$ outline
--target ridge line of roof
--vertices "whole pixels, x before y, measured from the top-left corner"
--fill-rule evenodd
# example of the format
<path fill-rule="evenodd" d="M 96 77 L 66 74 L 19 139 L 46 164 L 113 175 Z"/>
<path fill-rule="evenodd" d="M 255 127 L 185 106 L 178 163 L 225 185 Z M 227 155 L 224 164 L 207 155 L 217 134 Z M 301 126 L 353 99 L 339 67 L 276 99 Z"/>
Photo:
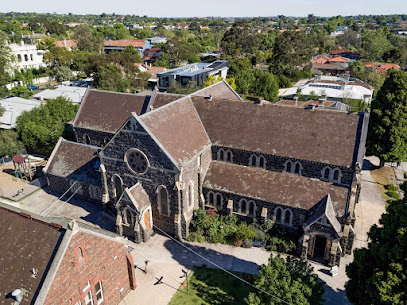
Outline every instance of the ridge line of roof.
<path fill-rule="evenodd" d="M 86 91 L 80 103 L 79 109 L 78 110 L 75 116 L 75 117 L 72 122 L 72 126 L 75 126 L 76 123 L 81 111 L 84 106 L 83 105 L 86 100 L 87 97 L 89 93 L 92 89 L 91 90 L 89 86 L 88 86 Z"/>

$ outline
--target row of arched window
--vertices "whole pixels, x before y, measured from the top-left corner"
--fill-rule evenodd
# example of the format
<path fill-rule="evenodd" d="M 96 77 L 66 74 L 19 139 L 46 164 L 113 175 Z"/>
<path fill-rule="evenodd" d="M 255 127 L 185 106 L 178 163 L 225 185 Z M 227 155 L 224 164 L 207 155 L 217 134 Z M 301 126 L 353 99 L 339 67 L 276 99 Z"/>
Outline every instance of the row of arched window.
<path fill-rule="evenodd" d="M 258 155 L 252 154 L 249 159 L 249 166 L 264 168 L 266 168 L 266 160 L 264 156 L 262 155 L 256 156 Z"/>
<path fill-rule="evenodd" d="M 228 149 L 227 150 L 221 149 L 220 148 L 217 152 L 217 160 L 222 161 L 229 162 L 233 162 L 233 156 L 232 152 Z"/>
<path fill-rule="evenodd" d="M 302 166 L 300 162 L 298 161 L 292 162 L 294 161 L 288 160 L 287 160 L 284 165 L 284 171 L 287 172 L 295 174 L 302 175 Z"/>
<path fill-rule="evenodd" d="M 91 139 L 89 135 L 85 133 L 83 136 L 83 140 L 85 144 L 91 145 Z M 105 137 L 103 141 L 103 146 L 106 146 L 110 140 L 110 138 L 109 137 Z"/>
<path fill-rule="evenodd" d="M 340 169 L 338 168 L 332 169 L 331 167 L 327 166 L 321 171 L 321 179 L 338 183 L 341 183 L 342 173 Z"/>
<path fill-rule="evenodd" d="M 31 61 L 35 60 L 33 58 L 33 54 L 29 54 L 31 56 L 29 57 L 28 57 L 28 54 L 25 54 L 24 55 L 24 61 L 28 61 L 29 59 L 30 58 Z M 17 58 L 18 62 L 21 62 L 22 61 L 22 57 L 21 54 L 17 54 Z"/>
<path fill-rule="evenodd" d="M 274 217 L 276 222 L 280 224 L 291 226 L 293 221 L 293 212 L 288 208 L 284 209 L 281 207 L 277 207 L 274 211 Z M 248 216 L 255 217 L 257 208 L 256 203 L 252 200 L 248 200 L 244 198 L 239 200 L 237 208 L 237 213 L 243 214 Z M 209 191 L 207 194 L 207 204 L 215 207 L 216 209 L 221 210 L 223 209 L 223 205 L 224 199 L 221 193 L 217 192 Z"/>

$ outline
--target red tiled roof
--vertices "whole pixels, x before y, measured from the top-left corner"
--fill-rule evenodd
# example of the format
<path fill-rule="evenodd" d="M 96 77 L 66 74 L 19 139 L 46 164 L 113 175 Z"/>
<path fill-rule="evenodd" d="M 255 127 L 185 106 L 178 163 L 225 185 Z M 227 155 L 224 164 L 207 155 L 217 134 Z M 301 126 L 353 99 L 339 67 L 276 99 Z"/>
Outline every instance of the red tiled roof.
<path fill-rule="evenodd" d="M 56 41 L 55 44 L 58 47 L 63 47 L 70 48 L 75 47 L 77 46 L 77 42 L 74 40 L 64 40 L 60 41 Z"/>
<path fill-rule="evenodd" d="M 371 62 L 364 62 L 363 64 L 366 68 L 370 68 L 376 70 L 377 70 L 378 73 L 384 73 L 393 68 L 396 69 L 400 69 L 402 68 L 398 65 L 390 63 Z"/>
<path fill-rule="evenodd" d="M 161 49 L 159 48 L 152 48 L 154 49 L 149 49 L 144 51 L 144 53 L 153 53 L 161 51 Z"/>
<path fill-rule="evenodd" d="M 347 59 L 341 56 L 336 56 L 338 57 L 334 57 L 328 60 L 328 62 L 349 62 L 349 59 Z"/>
<path fill-rule="evenodd" d="M 353 53 L 353 51 L 348 49 L 341 49 L 337 50 L 332 50 L 331 53 L 332 54 L 349 53 Z"/>
<path fill-rule="evenodd" d="M 122 40 L 108 40 L 104 41 L 104 46 L 112 46 L 125 47 L 129 45 L 136 47 L 143 47 L 145 44 L 145 40 L 141 39 L 126 39 Z"/>

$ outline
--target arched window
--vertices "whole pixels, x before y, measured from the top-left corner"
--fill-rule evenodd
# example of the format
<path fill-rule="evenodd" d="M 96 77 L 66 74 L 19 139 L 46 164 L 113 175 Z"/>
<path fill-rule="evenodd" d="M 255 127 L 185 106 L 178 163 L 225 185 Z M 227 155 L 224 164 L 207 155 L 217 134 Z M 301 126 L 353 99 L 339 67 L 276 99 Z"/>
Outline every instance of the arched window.
<path fill-rule="evenodd" d="M 233 162 L 233 156 L 231 151 L 229 150 L 228 149 L 226 153 L 227 157 L 226 161 L 229 162 Z"/>
<path fill-rule="evenodd" d="M 218 159 L 219 161 L 223 161 L 224 159 L 224 154 L 225 154 L 223 149 L 219 149 L 217 153 L 218 155 Z"/>
<path fill-rule="evenodd" d="M 282 212 L 283 212 L 281 207 L 277 207 L 275 210 L 274 215 L 275 213 L 275 220 L 277 223 L 281 223 L 282 221 Z"/>
<path fill-rule="evenodd" d="M 122 180 L 117 174 L 113 175 L 113 187 L 115 191 L 116 197 L 118 199 L 120 198 L 123 192 L 123 184 Z"/>
<path fill-rule="evenodd" d="M 258 167 L 265 168 L 266 163 L 265 160 L 264 156 L 259 156 L 258 159 Z"/>
<path fill-rule="evenodd" d="M 254 201 L 250 201 L 248 202 L 249 208 L 248 214 L 253 217 L 255 216 L 256 205 Z"/>
<path fill-rule="evenodd" d="M 131 211 L 129 209 L 125 208 L 123 211 L 123 217 L 125 224 L 129 225 L 132 224 L 132 218 Z"/>
<path fill-rule="evenodd" d="M 336 168 L 333 172 L 333 181 L 336 182 L 340 183 L 341 178 L 341 174 L 340 169 Z"/>
<path fill-rule="evenodd" d="M 294 173 L 300 175 L 301 173 L 301 164 L 298 162 L 295 163 L 295 168 Z"/>
<path fill-rule="evenodd" d="M 33 60 L 33 54 L 30 54 L 30 58 L 32 62 Z"/>
<path fill-rule="evenodd" d="M 194 204 L 194 186 L 192 181 L 190 181 L 188 185 L 188 188 L 186 194 L 187 203 L 188 207 L 192 207 Z"/>
<path fill-rule="evenodd" d="M 247 214 L 248 210 L 247 212 L 247 201 L 245 199 L 241 199 L 239 202 L 239 212 L 243 214 Z"/>
<path fill-rule="evenodd" d="M 288 160 L 289 161 L 286 161 L 285 167 L 285 171 L 287 172 L 291 172 L 292 170 L 292 162 Z"/>
<path fill-rule="evenodd" d="M 257 159 L 255 155 L 254 154 L 250 156 L 249 161 L 249 166 L 256 166 L 256 163 Z"/>
<path fill-rule="evenodd" d="M 86 134 L 85 133 L 83 137 L 85 144 L 89 144 L 88 145 L 92 142 L 91 141 L 90 137 Z"/>
<path fill-rule="evenodd" d="M 215 202 L 215 198 L 214 193 L 210 191 L 211 192 L 208 192 L 207 196 L 207 200 L 208 204 L 213 205 L 214 207 Z"/>
<path fill-rule="evenodd" d="M 219 193 L 216 194 L 216 199 L 215 206 L 218 210 L 222 209 L 223 205 L 223 198 L 221 194 Z"/>
<path fill-rule="evenodd" d="M 28 55 L 26 54 L 24 54 L 24 60 L 27 61 L 28 61 Z"/>
<path fill-rule="evenodd" d="M 21 62 L 22 60 L 22 58 L 20 54 L 18 54 L 17 57 L 18 62 Z"/>
<path fill-rule="evenodd" d="M 330 173 L 331 171 L 329 167 L 325 167 L 322 172 L 322 178 L 326 180 L 329 180 L 330 178 Z"/>
<path fill-rule="evenodd" d="M 291 210 L 287 209 L 284 212 L 284 216 L 282 222 L 283 224 L 287 225 L 291 225 L 292 223 L 293 214 Z"/>
<path fill-rule="evenodd" d="M 157 191 L 158 195 L 158 207 L 160 214 L 162 214 L 168 216 L 169 216 L 169 202 L 167 189 L 163 186 L 159 186 Z"/>

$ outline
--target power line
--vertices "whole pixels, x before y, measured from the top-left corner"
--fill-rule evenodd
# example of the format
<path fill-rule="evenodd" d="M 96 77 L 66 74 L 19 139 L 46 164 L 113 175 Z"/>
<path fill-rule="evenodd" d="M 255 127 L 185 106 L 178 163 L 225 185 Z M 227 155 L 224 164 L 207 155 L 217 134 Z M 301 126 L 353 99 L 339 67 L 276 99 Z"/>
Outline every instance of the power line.
<path fill-rule="evenodd" d="M 81 189 L 79 188 L 73 193 L 72 194 L 66 201 L 65 201 L 62 203 L 69 202 L 69 200 L 73 198 L 73 196 Z M 52 213 L 58 210 L 63 204 L 61 204 L 54 210 L 49 212 L 45 217 L 47 217 L 51 215 L 51 213 Z"/>
<path fill-rule="evenodd" d="M 292 304 L 268 292 L 258 287 L 243 279 L 231 272 L 223 268 L 217 264 L 208 259 L 182 243 L 174 238 L 170 235 L 159 228 L 155 225 L 153 223 L 153 227 L 157 229 L 162 233 L 189 251 L 200 257 L 206 261 L 217 267 L 219 269 L 225 272 L 239 280 L 252 287 L 262 292 L 279 301 L 283 303 L 288 305 L 292 305 Z M 129 209 L 140 215 L 140 213 L 132 208 L 132 207 L 128 206 Z"/>
<path fill-rule="evenodd" d="M 50 208 L 54 205 L 53 204 L 59 200 L 67 194 L 72 187 L 76 184 L 78 180 L 76 180 L 60 197 L 51 202 L 49 206 L 43 210 L 40 214 L 41 215 L 45 212 Z"/>

